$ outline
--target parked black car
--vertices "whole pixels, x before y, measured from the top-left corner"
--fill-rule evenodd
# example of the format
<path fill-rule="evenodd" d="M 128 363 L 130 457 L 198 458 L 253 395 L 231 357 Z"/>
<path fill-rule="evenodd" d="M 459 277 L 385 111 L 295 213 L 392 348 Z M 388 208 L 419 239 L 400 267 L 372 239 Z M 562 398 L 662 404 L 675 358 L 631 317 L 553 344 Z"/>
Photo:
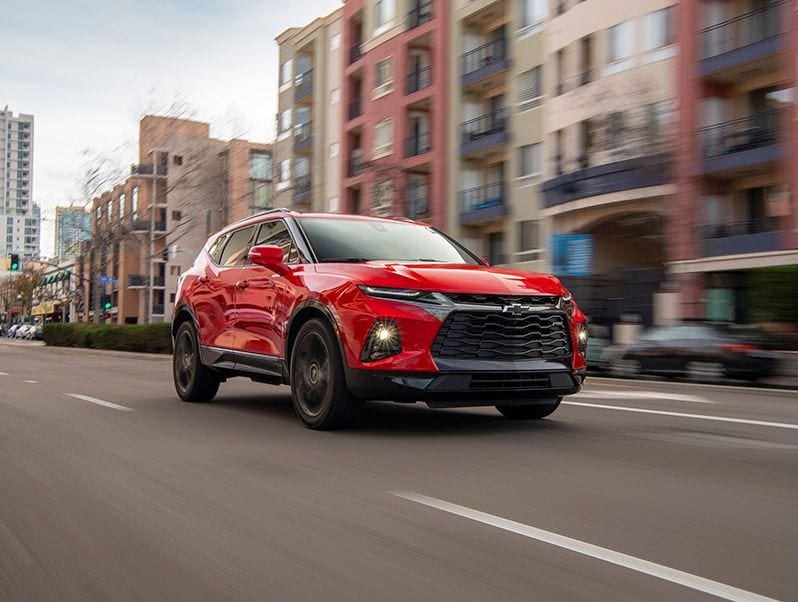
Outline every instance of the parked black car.
<path fill-rule="evenodd" d="M 633 376 L 643 374 L 682 376 L 695 381 L 717 382 L 728 379 L 741 379 L 751 381 L 773 375 L 778 355 L 773 352 L 774 343 L 766 333 L 752 328 L 744 329 L 733 326 L 703 323 L 690 323 L 664 327 L 655 327 L 644 332 L 636 343 L 624 346 L 614 346 L 604 351 L 611 373 L 620 376 Z"/>

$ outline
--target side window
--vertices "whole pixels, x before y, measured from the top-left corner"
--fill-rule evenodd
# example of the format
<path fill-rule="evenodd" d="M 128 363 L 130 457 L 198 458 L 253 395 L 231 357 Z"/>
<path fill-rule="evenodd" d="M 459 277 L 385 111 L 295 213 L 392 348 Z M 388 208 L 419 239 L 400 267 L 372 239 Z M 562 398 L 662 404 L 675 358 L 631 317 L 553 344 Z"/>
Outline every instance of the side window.
<path fill-rule="evenodd" d="M 221 255 L 220 264 L 225 267 L 245 265 L 250 240 L 254 232 L 255 227 L 251 226 L 236 231 L 229 236 L 229 240 L 225 246 Z"/>
<path fill-rule="evenodd" d="M 273 220 L 262 224 L 255 243 L 257 245 L 275 245 L 283 248 L 283 261 L 287 264 L 295 264 L 300 263 L 299 254 L 296 246 L 284 221 L 280 220 Z"/>
<path fill-rule="evenodd" d="M 218 264 L 220 263 L 221 253 L 228 236 L 229 235 L 225 234 L 218 237 L 210 248 L 208 252 L 214 262 Z"/>

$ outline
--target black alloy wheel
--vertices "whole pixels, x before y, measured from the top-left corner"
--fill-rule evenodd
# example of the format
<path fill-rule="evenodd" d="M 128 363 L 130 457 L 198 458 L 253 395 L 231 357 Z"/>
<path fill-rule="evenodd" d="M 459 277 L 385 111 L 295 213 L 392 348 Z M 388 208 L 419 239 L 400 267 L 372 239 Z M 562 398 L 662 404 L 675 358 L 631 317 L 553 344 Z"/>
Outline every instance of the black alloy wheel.
<path fill-rule="evenodd" d="M 322 319 L 313 319 L 301 326 L 292 350 L 290 376 L 292 398 L 295 411 L 307 427 L 320 430 L 333 430 L 347 427 L 354 421 L 363 405 L 362 401 L 353 397 L 346 386 L 343 363 L 337 340 L 330 326 Z"/>
<path fill-rule="evenodd" d="M 196 333 L 193 325 L 189 322 L 184 322 L 179 328 L 175 340 L 175 346 L 173 354 L 173 375 L 176 391 L 181 399 L 188 402 L 204 402 L 211 401 L 217 393 L 220 383 L 219 377 L 201 363 Z"/>
<path fill-rule="evenodd" d="M 494 407 L 506 418 L 520 420 L 532 420 L 545 418 L 553 413 L 560 405 L 562 398 L 556 398 L 549 400 L 540 400 L 540 402 L 532 405 L 498 405 Z"/>

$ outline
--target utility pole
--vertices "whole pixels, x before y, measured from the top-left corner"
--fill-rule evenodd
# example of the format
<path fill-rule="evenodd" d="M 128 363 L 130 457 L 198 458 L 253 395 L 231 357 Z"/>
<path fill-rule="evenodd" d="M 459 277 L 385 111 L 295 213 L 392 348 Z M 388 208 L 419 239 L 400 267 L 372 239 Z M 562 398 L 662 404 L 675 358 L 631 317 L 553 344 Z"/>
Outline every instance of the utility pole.
<path fill-rule="evenodd" d="M 158 150 L 154 148 L 151 152 L 153 159 L 153 175 L 152 196 L 150 206 L 149 249 L 147 259 L 147 280 L 145 306 L 145 323 L 149 325 L 152 321 L 152 313 L 153 305 L 152 300 L 154 288 L 153 273 L 154 246 L 155 238 L 155 226 L 157 197 L 158 157 Z"/>

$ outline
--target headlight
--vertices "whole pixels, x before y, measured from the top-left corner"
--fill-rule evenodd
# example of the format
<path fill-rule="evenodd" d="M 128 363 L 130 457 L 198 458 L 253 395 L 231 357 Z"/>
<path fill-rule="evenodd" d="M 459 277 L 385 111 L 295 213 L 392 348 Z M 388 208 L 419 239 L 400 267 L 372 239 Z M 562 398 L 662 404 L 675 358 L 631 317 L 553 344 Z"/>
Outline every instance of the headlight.
<path fill-rule="evenodd" d="M 570 292 L 565 291 L 561 298 L 561 307 L 563 311 L 567 314 L 569 318 L 573 318 L 574 308 L 573 298 Z"/>
<path fill-rule="evenodd" d="M 393 356 L 401 352 L 401 340 L 398 326 L 394 321 L 386 319 L 378 319 L 371 328 L 366 339 L 361 355 L 361 361 L 366 362 L 371 362 Z"/>
<path fill-rule="evenodd" d="M 367 286 L 359 286 L 360 290 L 370 296 L 401 300 L 414 300 L 428 294 L 428 292 L 409 289 L 403 289 Z"/>
<path fill-rule="evenodd" d="M 579 327 L 577 334 L 577 344 L 580 352 L 584 354 L 587 349 L 587 345 L 589 337 L 589 331 L 588 327 L 586 323 L 582 323 Z"/>

